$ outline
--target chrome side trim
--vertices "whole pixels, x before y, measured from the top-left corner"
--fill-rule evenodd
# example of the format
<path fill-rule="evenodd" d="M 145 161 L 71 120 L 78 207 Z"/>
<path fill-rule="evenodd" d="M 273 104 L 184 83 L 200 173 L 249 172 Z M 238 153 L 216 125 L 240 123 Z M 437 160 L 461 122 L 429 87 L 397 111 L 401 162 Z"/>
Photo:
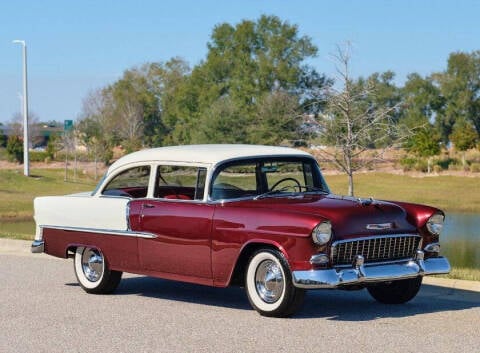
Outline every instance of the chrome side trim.
<path fill-rule="evenodd" d="M 43 253 L 44 251 L 44 241 L 40 240 L 34 240 L 32 243 L 31 248 L 31 252 L 34 253 Z"/>
<path fill-rule="evenodd" d="M 443 274 L 449 273 L 451 268 L 448 260 L 443 257 L 437 257 L 424 260 L 417 255 L 417 259 L 402 263 L 377 265 L 373 266 L 369 265 L 363 265 L 341 270 L 330 269 L 324 270 L 292 271 L 293 283 L 295 287 L 308 289 L 335 288 L 351 285 L 355 285 L 367 283 L 381 282 L 398 280 L 428 275 Z"/>
<path fill-rule="evenodd" d="M 84 232 L 109 235 L 120 236 L 126 236 L 133 237 L 150 239 L 157 238 L 157 235 L 147 232 L 140 232 L 116 230 L 103 229 L 89 228 L 75 227 L 63 226 L 41 225 L 40 228 L 56 229 L 68 231 L 80 232 Z"/>

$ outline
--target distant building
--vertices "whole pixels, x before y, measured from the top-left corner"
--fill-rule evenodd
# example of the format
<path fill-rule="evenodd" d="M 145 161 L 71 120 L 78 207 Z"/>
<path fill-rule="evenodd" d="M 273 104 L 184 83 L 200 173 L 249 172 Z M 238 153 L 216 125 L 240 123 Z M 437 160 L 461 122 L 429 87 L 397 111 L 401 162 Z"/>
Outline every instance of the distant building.
<path fill-rule="evenodd" d="M 63 125 L 58 123 L 40 123 L 34 124 L 30 127 L 30 148 L 45 147 L 48 143 L 49 139 L 54 135 L 59 136 L 63 133 Z M 23 138 L 23 132 L 18 132 L 19 128 L 13 128 L 9 125 L 0 125 L 0 134 L 4 139 L 0 138 L 0 140 L 7 140 L 9 136 L 14 135 L 19 135 L 19 137 Z"/>

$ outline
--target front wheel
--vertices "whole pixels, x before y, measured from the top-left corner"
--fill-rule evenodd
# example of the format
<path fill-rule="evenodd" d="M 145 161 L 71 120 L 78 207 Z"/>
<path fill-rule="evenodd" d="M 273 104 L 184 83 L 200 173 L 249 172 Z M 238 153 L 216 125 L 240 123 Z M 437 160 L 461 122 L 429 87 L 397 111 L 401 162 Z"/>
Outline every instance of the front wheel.
<path fill-rule="evenodd" d="M 278 317 L 284 317 L 292 315 L 301 305 L 303 301 L 305 290 L 297 288 L 293 286 L 291 273 L 283 254 L 276 250 L 268 249 L 261 249 L 254 253 L 249 261 L 245 277 L 245 287 L 249 301 L 253 308 L 263 316 Z"/>
<path fill-rule="evenodd" d="M 86 292 L 96 294 L 107 294 L 113 292 L 116 288 L 121 280 L 122 272 L 110 270 L 102 252 L 98 249 L 86 247 L 78 247 L 76 250 L 74 260 L 74 266 L 75 274 L 80 285 Z"/>
<path fill-rule="evenodd" d="M 367 288 L 371 296 L 378 301 L 385 304 L 402 304 L 407 302 L 413 299 L 417 294 L 420 288 L 422 281 L 422 277 L 418 277 L 414 278 L 389 282 L 387 283 L 380 283 Z"/>

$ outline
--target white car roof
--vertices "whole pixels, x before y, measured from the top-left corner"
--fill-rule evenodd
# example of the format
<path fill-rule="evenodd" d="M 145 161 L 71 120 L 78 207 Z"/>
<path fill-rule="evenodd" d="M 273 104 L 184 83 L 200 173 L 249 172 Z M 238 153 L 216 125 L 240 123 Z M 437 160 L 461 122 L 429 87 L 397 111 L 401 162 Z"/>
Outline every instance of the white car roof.
<path fill-rule="evenodd" d="M 214 165 L 222 161 L 243 158 L 263 156 L 312 156 L 301 150 L 285 147 L 254 145 L 232 144 L 207 144 L 203 145 L 194 145 L 172 146 L 155 148 L 138 151 L 127 155 L 121 158 L 111 165 L 107 174 L 114 170 L 128 164 L 146 161 L 155 161 L 172 162 L 209 164 Z"/>

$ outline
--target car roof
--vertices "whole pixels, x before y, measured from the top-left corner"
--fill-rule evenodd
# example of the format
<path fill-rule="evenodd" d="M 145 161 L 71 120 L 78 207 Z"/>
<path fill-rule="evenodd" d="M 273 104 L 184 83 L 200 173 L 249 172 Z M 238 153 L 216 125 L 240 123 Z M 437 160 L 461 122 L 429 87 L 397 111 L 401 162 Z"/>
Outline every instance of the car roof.
<path fill-rule="evenodd" d="M 192 145 L 172 146 L 147 149 L 135 152 L 122 157 L 111 165 L 108 173 L 125 165 L 145 161 L 151 161 L 174 162 L 186 163 L 217 164 L 223 161 L 250 157 L 275 156 L 309 156 L 311 155 L 301 150 L 285 147 L 256 145 L 236 144 L 205 144 L 203 145 Z"/>

